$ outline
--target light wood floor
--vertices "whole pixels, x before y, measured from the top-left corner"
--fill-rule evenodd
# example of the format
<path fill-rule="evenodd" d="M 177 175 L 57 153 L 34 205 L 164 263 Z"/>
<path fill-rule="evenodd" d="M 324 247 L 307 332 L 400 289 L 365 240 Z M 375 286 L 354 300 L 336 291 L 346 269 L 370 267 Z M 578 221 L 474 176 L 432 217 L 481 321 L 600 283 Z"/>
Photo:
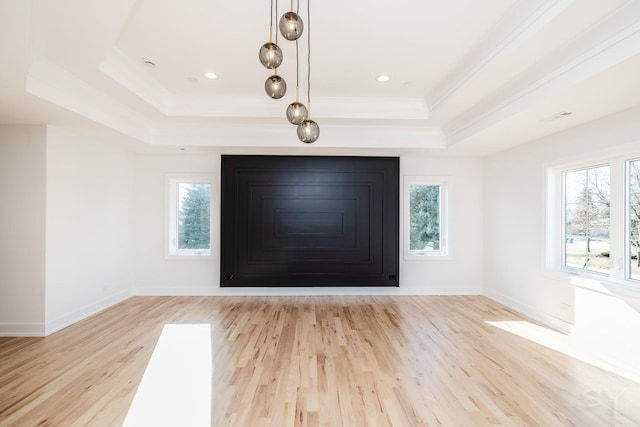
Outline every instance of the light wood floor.
<path fill-rule="evenodd" d="M 165 324 L 210 324 L 212 369 L 209 414 L 212 426 L 342 426 L 346 427 L 411 426 L 640 426 L 638 384 L 565 355 L 488 323 L 526 320 L 485 297 L 421 297 L 135 297 L 46 338 L 0 338 L 0 426 L 122 426 Z M 180 427 L 189 425 L 187 413 Z M 186 397 L 194 390 L 180 390 Z"/>

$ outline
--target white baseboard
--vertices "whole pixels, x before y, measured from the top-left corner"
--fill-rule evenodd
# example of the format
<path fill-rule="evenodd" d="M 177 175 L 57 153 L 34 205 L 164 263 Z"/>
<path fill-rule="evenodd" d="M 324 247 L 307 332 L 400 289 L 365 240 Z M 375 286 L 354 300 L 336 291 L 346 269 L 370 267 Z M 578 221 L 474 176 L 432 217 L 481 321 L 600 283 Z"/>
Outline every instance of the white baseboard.
<path fill-rule="evenodd" d="M 49 335 L 110 307 L 132 296 L 294 296 L 329 296 L 352 295 L 479 295 L 483 293 L 476 287 L 427 287 L 423 288 L 415 287 L 293 287 L 271 288 L 231 288 L 209 287 L 172 287 L 151 287 L 139 288 L 132 292 L 124 291 L 45 323 L 0 323 L 0 337 L 39 337 Z"/>
<path fill-rule="evenodd" d="M 45 324 L 44 336 L 49 335 L 77 322 L 91 316 L 116 304 L 132 296 L 130 291 L 122 291 L 97 302 L 80 309 L 67 314 Z"/>
<path fill-rule="evenodd" d="M 427 287 L 423 288 L 415 287 L 400 287 L 278 287 L 260 288 L 230 287 L 226 288 L 214 287 L 153 287 L 137 288 L 133 294 L 137 296 L 329 296 L 352 295 L 482 295 L 481 287 Z"/>
<path fill-rule="evenodd" d="M 212 296 L 221 295 L 219 289 L 202 287 L 179 287 L 170 286 L 164 287 L 158 286 L 160 287 L 152 287 L 136 288 L 133 293 L 134 296 Z"/>
<path fill-rule="evenodd" d="M 560 332 L 566 333 L 570 333 L 573 327 L 571 323 L 544 312 L 536 309 L 520 302 L 499 292 L 489 291 L 484 293 L 485 296 L 498 302 L 510 308 L 523 315 Z"/>
<path fill-rule="evenodd" d="M 41 337 L 45 336 L 45 323 L 0 323 L 0 337 Z"/>

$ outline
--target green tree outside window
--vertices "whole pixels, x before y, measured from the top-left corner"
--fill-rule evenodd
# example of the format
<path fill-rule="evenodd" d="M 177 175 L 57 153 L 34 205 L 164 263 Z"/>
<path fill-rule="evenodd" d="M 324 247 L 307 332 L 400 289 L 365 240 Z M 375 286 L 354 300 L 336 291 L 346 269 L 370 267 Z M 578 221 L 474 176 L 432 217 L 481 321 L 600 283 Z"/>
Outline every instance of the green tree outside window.
<path fill-rule="evenodd" d="M 410 213 L 409 248 L 413 251 L 439 251 L 441 243 L 440 239 L 441 229 L 440 225 L 441 205 L 441 185 L 410 185 L 409 190 L 409 207 Z"/>
<path fill-rule="evenodd" d="M 210 184 L 206 183 L 180 183 L 178 186 L 179 208 L 178 213 L 178 250 L 187 250 L 210 249 Z"/>

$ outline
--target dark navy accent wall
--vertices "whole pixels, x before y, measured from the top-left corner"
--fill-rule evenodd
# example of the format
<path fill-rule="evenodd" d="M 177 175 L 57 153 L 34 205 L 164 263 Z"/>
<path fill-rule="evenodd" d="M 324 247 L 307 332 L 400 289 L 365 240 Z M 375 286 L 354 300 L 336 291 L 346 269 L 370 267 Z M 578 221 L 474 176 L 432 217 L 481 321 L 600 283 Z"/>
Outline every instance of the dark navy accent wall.
<path fill-rule="evenodd" d="M 221 287 L 339 286 L 398 286 L 399 174 L 399 159 L 395 157 L 262 156 L 234 156 L 224 155 L 222 161 L 221 210 Z"/>

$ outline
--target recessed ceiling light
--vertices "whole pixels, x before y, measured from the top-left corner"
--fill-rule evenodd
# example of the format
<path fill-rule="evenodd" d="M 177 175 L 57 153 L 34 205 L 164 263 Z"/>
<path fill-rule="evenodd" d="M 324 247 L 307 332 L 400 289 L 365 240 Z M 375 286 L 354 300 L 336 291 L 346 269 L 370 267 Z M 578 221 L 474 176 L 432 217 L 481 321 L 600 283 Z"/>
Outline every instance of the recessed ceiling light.
<path fill-rule="evenodd" d="M 376 78 L 377 82 L 382 83 L 388 82 L 390 79 L 391 78 L 387 75 L 380 75 Z"/>
<path fill-rule="evenodd" d="M 217 74 L 213 72 L 205 72 L 204 74 L 204 78 L 205 77 L 212 80 L 218 78 Z"/>

